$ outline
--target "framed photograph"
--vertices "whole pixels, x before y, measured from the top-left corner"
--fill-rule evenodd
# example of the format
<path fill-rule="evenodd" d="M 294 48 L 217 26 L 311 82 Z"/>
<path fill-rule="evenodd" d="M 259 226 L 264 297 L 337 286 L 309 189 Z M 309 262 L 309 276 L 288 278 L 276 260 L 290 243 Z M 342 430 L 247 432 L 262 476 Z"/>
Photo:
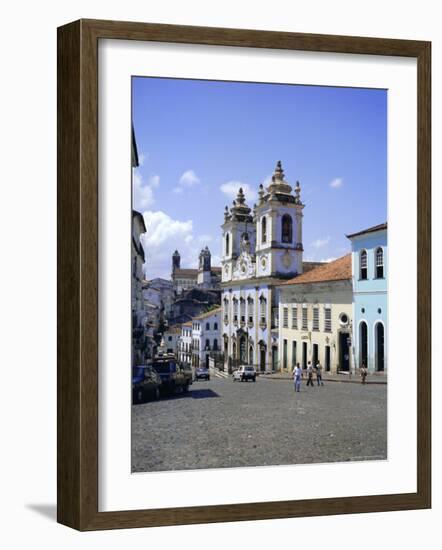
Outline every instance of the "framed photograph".
<path fill-rule="evenodd" d="M 429 508 L 431 504 L 431 303 L 431 171 L 431 46 L 430 42 L 92 20 L 80 20 L 58 28 L 58 521 L 79 531 Z"/>

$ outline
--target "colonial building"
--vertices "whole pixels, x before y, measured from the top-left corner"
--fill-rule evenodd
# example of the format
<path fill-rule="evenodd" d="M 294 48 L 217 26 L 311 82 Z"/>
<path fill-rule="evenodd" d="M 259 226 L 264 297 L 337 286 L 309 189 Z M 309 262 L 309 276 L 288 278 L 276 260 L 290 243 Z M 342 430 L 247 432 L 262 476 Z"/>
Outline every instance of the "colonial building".
<path fill-rule="evenodd" d="M 226 206 L 222 228 L 223 247 L 222 256 L 222 296 L 223 348 L 227 369 L 241 363 L 254 364 L 261 372 L 279 369 L 278 345 L 279 333 L 277 323 L 279 300 L 279 284 L 303 273 L 302 219 L 304 206 L 300 196 L 300 186 L 298 181 L 293 194 L 292 188 L 285 179 L 282 164 L 278 161 L 268 189 L 260 184 L 258 201 L 253 210 L 247 205 L 243 190 L 239 189 L 237 197 L 230 209 Z"/>
<path fill-rule="evenodd" d="M 173 326 L 169 326 L 164 332 L 163 337 L 164 345 L 166 353 L 171 353 L 175 354 L 178 359 L 179 352 L 179 344 L 182 332 L 182 327 L 177 325 Z"/>
<path fill-rule="evenodd" d="M 313 269 L 280 285 L 279 329 L 281 368 L 290 372 L 298 362 L 305 369 L 309 360 L 315 365 L 319 360 L 325 371 L 333 373 L 353 371 L 353 360 L 351 336 L 352 318 L 352 280 L 351 253 L 341 258 Z"/>
<path fill-rule="evenodd" d="M 195 367 L 203 366 L 209 368 L 209 356 L 219 354 L 220 350 L 221 334 L 221 308 L 217 308 L 195 317 L 192 321 L 192 365 Z"/>
<path fill-rule="evenodd" d="M 144 276 L 143 271 L 143 267 L 145 260 L 144 250 L 141 241 L 141 237 L 146 231 L 143 216 L 138 212 L 133 209 L 132 214 L 132 283 L 131 287 L 132 309 L 132 362 L 133 366 L 143 364 L 146 358 L 147 350 L 147 345 L 145 328 L 146 318 L 143 299 L 143 282 Z"/>
<path fill-rule="evenodd" d="M 182 363 L 190 367 L 192 363 L 192 321 L 187 322 L 182 324 L 181 329 L 181 336 L 178 343 L 178 360 Z"/>
<path fill-rule="evenodd" d="M 181 268 L 181 257 L 177 249 L 172 256 L 172 272 L 171 277 L 176 294 L 180 294 L 187 290 L 197 287 L 208 290 L 216 289 L 220 289 L 221 273 L 221 267 L 211 267 L 211 253 L 207 246 L 199 253 L 199 265 L 198 269 Z"/>
<path fill-rule="evenodd" d="M 354 309 L 353 337 L 355 344 L 356 365 L 359 369 L 363 362 L 370 372 L 385 372 L 387 368 L 387 306 L 388 302 L 387 291 L 388 272 L 387 239 L 387 222 L 346 236 L 351 240 L 352 250 L 352 258 Z"/>

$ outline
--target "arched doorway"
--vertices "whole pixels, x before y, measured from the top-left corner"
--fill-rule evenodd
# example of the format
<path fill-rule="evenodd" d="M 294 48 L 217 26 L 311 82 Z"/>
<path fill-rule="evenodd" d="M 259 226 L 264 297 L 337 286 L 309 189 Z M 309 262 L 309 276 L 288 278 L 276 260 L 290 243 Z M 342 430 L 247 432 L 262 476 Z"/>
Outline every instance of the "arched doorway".
<path fill-rule="evenodd" d="M 378 322 L 375 327 L 375 349 L 376 371 L 384 371 L 385 366 L 384 335 L 384 326 L 382 322 Z"/>
<path fill-rule="evenodd" d="M 251 344 L 249 347 L 249 364 L 252 365 L 254 364 L 254 352 L 253 347 Z"/>
<path fill-rule="evenodd" d="M 244 336 L 243 335 L 240 339 L 240 354 L 239 358 L 241 363 L 244 364 L 248 363 L 247 362 L 246 351 L 246 337 Z"/>
<path fill-rule="evenodd" d="M 259 367 L 261 372 L 265 372 L 266 360 L 266 346 L 264 343 L 260 343 L 259 352 Z"/>
<path fill-rule="evenodd" d="M 272 346 L 272 370 L 275 371 L 278 369 L 278 360 L 279 362 L 278 353 L 278 347 L 276 346 Z"/>
<path fill-rule="evenodd" d="M 363 362 L 367 369 L 368 367 L 368 330 L 366 321 L 361 321 L 359 328 L 359 367 L 361 367 Z"/>

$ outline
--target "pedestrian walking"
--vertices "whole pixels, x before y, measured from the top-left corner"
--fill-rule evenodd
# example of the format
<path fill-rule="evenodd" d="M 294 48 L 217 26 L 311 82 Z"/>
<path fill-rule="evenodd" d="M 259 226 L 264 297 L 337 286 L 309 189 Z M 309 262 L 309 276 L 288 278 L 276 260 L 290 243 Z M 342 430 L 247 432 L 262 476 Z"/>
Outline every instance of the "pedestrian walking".
<path fill-rule="evenodd" d="M 360 368 L 361 383 L 364 384 L 366 383 L 367 371 L 366 366 L 365 368 L 365 363 L 363 362 Z"/>
<path fill-rule="evenodd" d="M 310 361 L 308 362 L 307 371 L 307 386 L 311 385 L 313 388 L 313 369 Z"/>
<path fill-rule="evenodd" d="M 300 392 L 301 383 L 302 375 L 302 370 L 299 364 L 298 362 L 294 370 L 294 388 L 295 392 Z"/>
<path fill-rule="evenodd" d="M 318 362 L 316 366 L 316 375 L 317 385 L 319 386 L 323 386 L 322 373 L 322 366 L 318 360 Z"/>

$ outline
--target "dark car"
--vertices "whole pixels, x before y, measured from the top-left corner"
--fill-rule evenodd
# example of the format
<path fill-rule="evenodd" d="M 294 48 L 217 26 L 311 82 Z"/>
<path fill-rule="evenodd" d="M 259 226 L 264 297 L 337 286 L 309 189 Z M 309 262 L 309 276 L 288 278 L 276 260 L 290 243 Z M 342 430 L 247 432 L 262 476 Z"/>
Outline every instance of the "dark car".
<path fill-rule="evenodd" d="M 205 367 L 197 367 L 195 371 L 195 380 L 199 380 L 201 379 L 206 380 L 210 380 L 210 376 L 209 369 Z"/>
<path fill-rule="evenodd" d="M 154 359 L 153 366 L 158 373 L 161 379 L 161 392 L 167 392 L 172 393 L 180 391 L 187 392 L 192 382 L 193 377 L 191 368 L 178 363 L 177 362 L 173 354 L 162 354 L 164 355 L 159 355 Z"/>
<path fill-rule="evenodd" d="M 161 378 L 155 370 L 150 366 L 138 366 L 133 368 L 132 385 L 132 399 L 134 404 L 142 403 L 149 399 L 158 399 L 160 395 Z"/>

